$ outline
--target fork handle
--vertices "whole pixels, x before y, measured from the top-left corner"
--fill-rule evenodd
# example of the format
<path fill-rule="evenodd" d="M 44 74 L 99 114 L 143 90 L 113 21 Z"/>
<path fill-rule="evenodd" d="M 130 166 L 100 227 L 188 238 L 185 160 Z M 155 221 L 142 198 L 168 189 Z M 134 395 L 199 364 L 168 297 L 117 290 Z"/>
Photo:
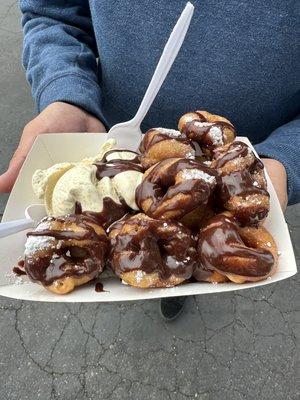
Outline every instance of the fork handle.
<path fill-rule="evenodd" d="M 188 2 L 176 24 L 165 46 L 150 83 L 138 110 L 132 121 L 136 126 L 140 125 L 148 111 L 154 100 L 170 69 L 181 47 L 190 24 L 191 19 L 194 11 L 194 6 L 189 2 Z"/>
<path fill-rule="evenodd" d="M 35 225 L 33 220 L 28 219 L 24 218 L 26 219 L 22 219 L 11 221 L 0 223 L 0 238 L 5 237 L 23 230 L 34 227 L 34 225 Z"/>

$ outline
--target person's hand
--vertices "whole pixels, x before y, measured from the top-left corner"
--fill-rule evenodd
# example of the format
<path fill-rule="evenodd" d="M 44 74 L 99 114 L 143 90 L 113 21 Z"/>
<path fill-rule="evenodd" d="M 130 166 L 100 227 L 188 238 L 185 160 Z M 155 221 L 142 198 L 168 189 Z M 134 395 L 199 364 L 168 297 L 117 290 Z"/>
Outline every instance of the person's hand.
<path fill-rule="evenodd" d="M 22 165 L 35 139 L 39 134 L 48 133 L 93 132 L 106 132 L 104 125 L 99 120 L 82 109 L 76 106 L 61 102 L 54 102 L 46 108 L 35 118 L 26 125 L 24 129 L 18 146 L 9 164 L 7 171 L 0 176 L 0 192 L 9 192 L 12 188 Z"/>
<path fill-rule="evenodd" d="M 262 160 L 268 173 L 273 184 L 274 188 L 276 192 L 283 211 L 286 209 L 288 201 L 287 188 L 287 176 L 285 168 L 282 163 L 276 160 L 263 158 Z"/>

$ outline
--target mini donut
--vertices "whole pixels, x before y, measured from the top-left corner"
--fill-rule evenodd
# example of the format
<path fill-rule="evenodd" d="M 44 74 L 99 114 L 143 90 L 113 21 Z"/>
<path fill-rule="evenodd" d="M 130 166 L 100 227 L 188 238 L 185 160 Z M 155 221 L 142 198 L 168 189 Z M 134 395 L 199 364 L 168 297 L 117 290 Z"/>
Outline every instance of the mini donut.
<path fill-rule="evenodd" d="M 265 279 L 273 274 L 276 269 L 278 259 L 276 243 L 270 233 L 263 227 L 240 227 L 232 216 L 228 216 L 223 214 L 219 214 L 210 219 L 206 226 L 200 230 L 198 238 L 197 249 L 200 263 L 194 272 L 194 276 L 198 281 L 219 282 L 223 282 L 229 280 L 236 283 L 253 282 L 259 281 Z"/>
<path fill-rule="evenodd" d="M 111 250 L 110 265 L 115 274 L 122 279 L 123 282 L 131 286 L 142 288 L 156 288 L 173 287 L 183 282 L 191 277 L 196 264 L 196 256 L 195 241 L 192 237 L 190 231 L 179 223 L 168 221 L 155 220 L 143 214 L 138 214 L 113 225 L 110 231 L 109 236 L 111 240 Z"/>
<path fill-rule="evenodd" d="M 192 142 L 186 136 L 186 135 L 176 130 L 161 128 L 154 128 L 147 131 L 144 136 L 139 148 L 141 154 L 141 163 L 144 168 L 147 169 L 158 162 L 165 159 L 177 157 L 183 158 L 194 159 L 195 157 L 195 149 Z"/>
<path fill-rule="evenodd" d="M 222 205 L 222 208 L 231 212 L 241 225 L 256 226 L 264 220 L 268 214 L 270 207 L 270 196 L 267 190 L 264 189 L 257 186 L 256 182 L 248 170 L 241 171 L 237 171 L 227 175 L 221 176 L 215 193 L 215 197 L 218 203 Z"/>
<path fill-rule="evenodd" d="M 211 156 L 214 150 L 234 141 L 236 135 L 234 127 L 229 120 L 220 116 L 212 114 L 206 111 L 196 111 L 194 112 L 190 112 L 185 114 L 180 118 L 178 126 L 179 130 L 187 136 L 187 138 L 197 143 L 200 147 L 203 153 L 209 156 Z"/>
<path fill-rule="evenodd" d="M 250 147 L 245 143 L 240 141 L 236 141 L 215 150 L 213 156 L 211 167 L 218 170 L 219 174 L 224 175 L 229 174 L 233 172 L 247 169 L 251 174 L 254 179 L 255 186 L 262 188 L 267 189 L 267 184 L 264 171 L 264 166 L 261 160 L 258 159 Z"/>
<path fill-rule="evenodd" d="M 143 177 L 142 183 L 136 188 L 136 204 L 149 216 L 156 219 L 172 219 L 179 220 L 187 214 L 199 207 L 205 207 L 209 200 L 217 183 L 218 176 L 217 172 L 201 163 L 192 160 L 176 158 L 164 160 L 156 164 L 146 171 Z"/>
<path fill-rule="evenodd" d="M 256 225 L 264 220 L 269 212 L 270 204 L 269 194 L 267 190 L 267 184 L 264 172 L 264 165 L 256 156 L 248 145 L 239 140 L 214 151 L 211 167 L 216 169 L 220 176 L 215 197 L 221 208 L 229 210 L 242 225 Z"/>
<path fill-rule="evenodd" d="M 28 233 L 25 248 L 24 261 L 25 271 L 29 278 L 34 282 L 42 284 L 48 290 L 57 294 L 65 294 L 73 291 L 76 286 L 79 286 L 95 278 L 103 271 L 105 263 L 105 258 L 109 249 L 109 242 L 106 236 L 104 229 L 94 221 L 86 216 L 79 214 L 75 214 L 62 217 L 47 217 L 40 222 L 34 231 Z"/>

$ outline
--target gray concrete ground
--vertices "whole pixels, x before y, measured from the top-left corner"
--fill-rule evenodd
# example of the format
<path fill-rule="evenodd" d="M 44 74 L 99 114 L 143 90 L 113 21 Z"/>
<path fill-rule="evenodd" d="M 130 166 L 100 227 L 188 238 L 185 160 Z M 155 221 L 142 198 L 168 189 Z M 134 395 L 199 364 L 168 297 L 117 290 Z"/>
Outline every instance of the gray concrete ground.
<path fill-rule="evenodd" d="M 299 275 L 286 281 L 264 288 L 220 295 L 200 296 L 187 300 L 184 314 L 177 320 L 169 324 L 162 321 L 158 313 L 158 301 L 149 301 L 121 304 L 53 304 L 24 302 L 0 298 L 0 400 L 47 400 L 130 399 L 181 400 L 190 399 L 213 400 L 299 400 L 299 341 L 300 337 L 299 290 Z M 19 23 L 18 2 L 0 0 L 0 119 L 1 123 L 0 172 L 3 172 L 16 145 L 23 126 L 34 113 L 33 106 L 20 64 L 21 37 Z M 287 217 L 294 243 L 298 262 L 300 258 L 300 205 L 287 208 Z M 5 206 L 6 196 L 1 195 L 1 212 Z"/>

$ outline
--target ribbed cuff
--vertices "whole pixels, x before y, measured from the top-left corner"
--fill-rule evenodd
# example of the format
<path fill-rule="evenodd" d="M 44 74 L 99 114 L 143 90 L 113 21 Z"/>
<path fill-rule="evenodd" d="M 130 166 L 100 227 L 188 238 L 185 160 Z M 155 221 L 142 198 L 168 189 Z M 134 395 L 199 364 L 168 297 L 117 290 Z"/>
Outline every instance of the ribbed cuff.
<path fill-rule="evenodd" d="M 107 128 L 107 122 L 102 112 L 101 105 L 102 103 L 101 90 L 98 83 L 82 75 L 73 72 L 55 77 L 42 87 L 36 98 L 37 111 L 40 112 L 52 103 L 57 101 L 66 102 L 80 107 L 97 117 Z"/>
<path fill-rule="evenodd" d="M 286 170 L 287 176 L 287 180 L 288 194 L 289 202 L 291 203 L 295 202 L 294 196 L 295 198 L 294 187 L 295 186 L 294 179 L 294 172 L 291 167 L 291 155 L 290 146 L 282 144 L 282 143 L 278 144 L 271 141 L 265 141 L 254 146 L 256 151 L 260 157 L 264 157 L 274 159 L 282 163 Z"/>

